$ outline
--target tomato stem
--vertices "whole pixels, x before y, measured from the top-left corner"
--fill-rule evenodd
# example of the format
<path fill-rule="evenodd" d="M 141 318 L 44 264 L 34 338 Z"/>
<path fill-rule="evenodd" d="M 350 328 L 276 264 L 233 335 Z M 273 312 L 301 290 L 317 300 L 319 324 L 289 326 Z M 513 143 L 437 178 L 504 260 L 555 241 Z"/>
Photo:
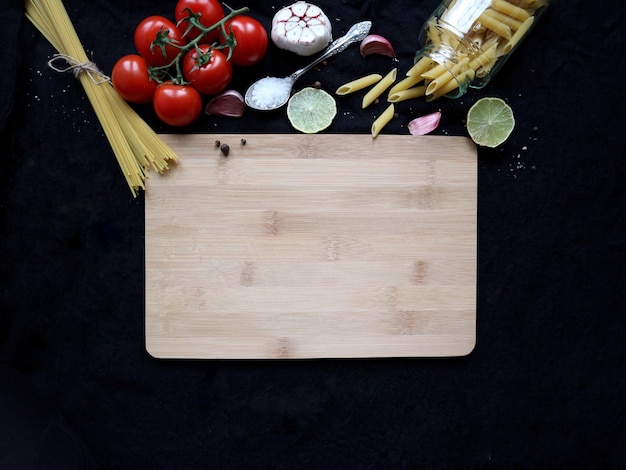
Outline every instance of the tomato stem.
<path fill-rule="evenodd" d="M 236 41 L 232 35 L 226 31 L 225 24 L 235 16 L 249 11 L 249 7 L 245 7 L 238 9 L 234 9 L 225 3 L 222 4 L 230 11 L 221 20 L 208 27 L 203 26 L 198 19 L 199 15 L 194 14 L 189 8 L 189 16 L 181 20 L 177 26 L 184 22 L 188 22 L 189 26 L 184 33 L 185 37 L 194 26 L 201 32 L 196 38 L 181 46 L 172 42 L 170 44 L 179 50 L 175 58 L 167 65 L 150 67 L 148 70 L 150 77 L 158 83 L 162 83 L 169 80 L 178 85 L 183 85 L 187 84 L 182 73 L 181 61 L 190 50 L 194 49 L 198 50 L 198 44 L 207 34 L 219 27 L 226 41 L 220 45 L 218 40 L 210 45 L 210 50 L 229 48 L 227 59 L 230 60 L 233 48 L 236 47 Z M 157 35 L 152 45 L 165 48 L 159 41 L 159 36 Z M 175 67 L 175 76 L 172 76 L 169 72 Z"/>

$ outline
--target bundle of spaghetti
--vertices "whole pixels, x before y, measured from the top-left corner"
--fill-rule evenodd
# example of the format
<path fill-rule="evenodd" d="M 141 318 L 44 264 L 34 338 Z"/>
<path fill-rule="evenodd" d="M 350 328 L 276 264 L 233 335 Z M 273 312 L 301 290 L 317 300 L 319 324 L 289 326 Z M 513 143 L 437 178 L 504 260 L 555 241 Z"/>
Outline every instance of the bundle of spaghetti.
<path fill-rule="evenodd" d="M 89 60 L 68 14 L 61 0 L 26 0 L 26 16 L 44 36 L 58 52 L 49 64 L 57 70 L 72 71 L 83 87 L 111 146 L 133 196 L 137 196 L 139 189 L 145 189 L 145 172 L 151 167 L 160 173 L 168 168 L 168 160 L 177 161 L 176 154 L 145 122 L 135 111 L 115 90 L 106 76 Z M 57 60 L 65 62 L 66 67 L 62 69 L 52 66 Z"/>

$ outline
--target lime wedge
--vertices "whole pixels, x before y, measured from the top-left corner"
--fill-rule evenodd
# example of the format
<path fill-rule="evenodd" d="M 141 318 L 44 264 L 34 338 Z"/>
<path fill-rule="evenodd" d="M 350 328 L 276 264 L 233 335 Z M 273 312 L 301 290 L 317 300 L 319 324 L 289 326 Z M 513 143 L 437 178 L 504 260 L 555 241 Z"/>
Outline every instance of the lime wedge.
<path fill-rule="evenodd" d="M 337 113 L 337 108 L 335 100 L 332 96 L 323 90 L 311 87 L 307 87 L 296 93 L 290 98 L 287 107 L 287 116 L 290 122 L 295 129 L 301 132 L 310 134 L 319 132 L 329 127 Z"/>
<path fill-rule="evenodd" d="M 505 103 L 502 99 L 493 97 L 480 98 L 469 110 L 466 122 L 469 135 L 477 145 L 494 148 L 498 146 L 504 142 L 510 135 L 515 125 L 515 120 L 511 107 Z"/>

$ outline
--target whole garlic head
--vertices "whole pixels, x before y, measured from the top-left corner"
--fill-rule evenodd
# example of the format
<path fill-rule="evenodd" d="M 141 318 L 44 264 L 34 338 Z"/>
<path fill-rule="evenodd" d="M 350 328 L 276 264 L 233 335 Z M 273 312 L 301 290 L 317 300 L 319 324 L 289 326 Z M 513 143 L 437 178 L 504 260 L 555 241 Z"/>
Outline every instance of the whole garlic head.
<path fill-rule="evenodd" d="M 324 49 L 332 41 L 332 24 L 320 7 L 303 1 L 299 1 L 291 5 L 281 9 L 274 16 L 272 22 L 271 36 L 272 40 L 277 47 L 290 51 L 302 56 L 310 56 Z"/>

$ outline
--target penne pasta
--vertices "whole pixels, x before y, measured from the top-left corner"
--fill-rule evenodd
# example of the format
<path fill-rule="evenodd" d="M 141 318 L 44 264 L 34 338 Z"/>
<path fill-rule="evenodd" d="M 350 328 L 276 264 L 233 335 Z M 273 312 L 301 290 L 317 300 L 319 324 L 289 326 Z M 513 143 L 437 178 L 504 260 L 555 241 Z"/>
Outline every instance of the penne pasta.
<path fill-rule="evenodd" d="M 393 103 L 386 108 L 383 112 L 374 122 L 371 127 L 371 134 L 374 139 L 380 132 L 390 121 L 393 117 L 395 112 L 395 108 Z"/>
<path fill-rule="evenodd" d="M 397 68 L 394 68 L 385 76 L 371 89 L 368 92 L 363 98 L 362 103 L 362 108 L 365 108 L 371 104 L 387 89 L 394 83 L 397 75 Z"/>
<path fill-rule="evenodd" d="M 388 98 L 388 102 L 396 103 L 410 99 L 416 98 L 420 97 L 425 96 L 427 85 L 422 85 L 424 86 L 419 86 L 397 91 L 389 94 Z"/>
<path fill-rule="evenodd" d="M 508 54 L 516 46 L 533 24 L 534 20 L 534 15 L 525 20 L 520 27 L 504 46 L 503 49 L 503 53 Z"/>
<path fill-rule="evenodd" d="M 407 71 L 406 76 L 421 76 L 423 72 L 424 72 L 432 66 L 433 60 L 427 57 L 422 57 Z"/>
<path fill-rule="evenodd" d="M 484 14 L 488 16 L 493 17 L 495 20 L 508 26 L 514 31 L 520 28 L 522 21 L 519 20 L 506 15 L 500 12 L 490 8 L 485 10 Z"/>
<path fill-rule="evenodd" d="M 432 44 L 436 46 L 440 45 L 442 43 L 441 34 L 441 30 L 434 24 L 430 24 L 428 27 L 428 33 L 427 35 Z"/>
<path fill-rule="evenodd" d="M 470 69 L 459 75 L 455 80 L 448 81 L 445 85 L 438 89 L 430 95 L 427 95 L 427 101 L 432 101 L 443 96 L 450 93 L 459 88 L 460 84 L 473 79 L 475 75 L 474 71 Z"/>
<path fill-rule="evenodd" d="M 492 0 L 492 8 L 506 15 L 517 19 L 521 21 L 526 20 L 530 16 L 528 12 L 524 9 L 514 5 L 504 0 Z"/>
<path fill-rule="evenodd" d="M 487 37 L 481 46 L 483 50 L 487 50 L 494 46 L 497 46 L 499 43 L 499 38 L 497 35 L 493 34 L 488 38 Z"/>
<path fill-rule="evenodd" d="M 472 42 L 474 47 L 479 48 L 483 46 L 485 39 L 486 33 L 485 35 L 486 31 L 487 30 L 481 29 L 475 33 L 471 38 L 471 42 Z"/>
<path fill-rule="evenodd" d="M 437 64 L 429 70 L 425 71 L 421 76 L 426 79 L 428 80 L 432 80 L 436 78 L 442 74 L 446 72 L 446 68 L 442 65 L 441 64 Z"/>
<path fill-rule="evenodd" d="M 493 59 L 478 69 L 476 71 L 475 77 L 481 79 L 487 76 L 491 71 L 499 59 L 499 57 L 497 54 Z"/>
<path fill-rule="evenodd" d="M 506 39 L 510 39 L 513 33 L 510 27 L 484 12 L 479 16 L 478 20 L 483 26 L 499 35 Z"/>
<path fill-rule="evenodd" d="M 422 76 L 416 75 L 411 75 L 402 80 L 391 87 L 389 91 L 389 95 L 393 94 L 400 91 L 410 88 L 424 80 Z"/>
<path fill-rule="evenodd" d="M 435 90 L 442 87 L 451 80 L 454 80 L 454 77 L 458 76 L 467 66 L 469 63 L 469 58 L 465 58 L 455 65 L 449 70 L 446 69 L 443 73 L 432 80 L 428 85 L 426 90 L 426 94 L 430 95 L 435 92 Z"/>
<path fill-rule="evenodd" d="M 341 86 L 336 90 L 336 95 L 344 95 L 358 91 L 373 85 L 378 82 L 382 79 L 382 75 L 378 74 L 370 74 L 349 82 Z"/>
<path fill-rule="evenodd" d="M 473 70 L 477 70 L 491 62 L 496 56 L 497 44 L 493 44 L 491 47 L 470 61 L 469 68 Z"/>

